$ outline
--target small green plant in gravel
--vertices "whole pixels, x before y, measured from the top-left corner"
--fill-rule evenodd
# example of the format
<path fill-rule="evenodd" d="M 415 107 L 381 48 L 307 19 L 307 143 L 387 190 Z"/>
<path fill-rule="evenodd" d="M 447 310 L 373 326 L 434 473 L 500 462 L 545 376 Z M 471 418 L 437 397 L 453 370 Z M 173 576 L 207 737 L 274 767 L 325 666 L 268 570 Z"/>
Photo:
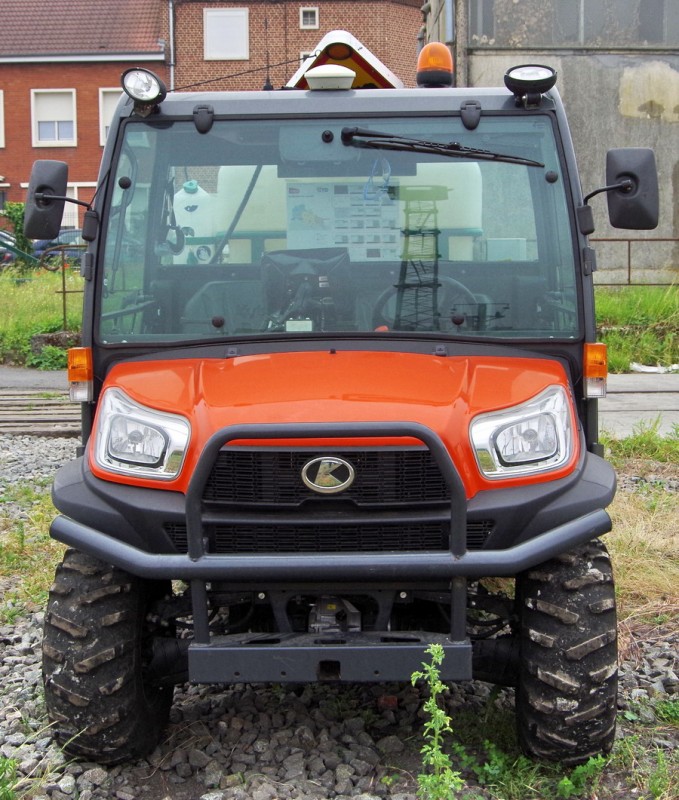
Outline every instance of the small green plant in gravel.
<path fill-rule="evenodd" d="M 648 789 L 654 800 L 662 800 L 663 798 L 676 797 L 676 795 L 667 794 L 673 792 L 672 781 L 665 753 L 661 750 L 657 750 L 655 767 L 649 776 Z M 676 784 L 674 788 L 676 791 Z"/>
<path fill-rule="evenodd" d="M 655 705 L 655 713 L 658 719 L 667 724 L 679 728 L 679 699 L 675 698 L 657 701 Z"/>
<path fill-rule="evenodd" d="M 607 759 L 600 755 L 596 757 L 590 757 L 587 762 L 574 768 L 570 775 L 561 779 L 557 785 L 557 797 L 566 799 L 579 797 L 590 796 L 591 791 L 596 785 L 600 779 L 604 769 L 607 763 Z"/>
<path fill-rule="evenodd" d="M 16 762 L 12 759 L 0 756 L 0 800 L 15 800 L 15 796 L 14 788 L 16 785 Z"/>
<path fill-rule="evenodd" d="M 464 784 L 459 772 L 453 770 L 450 757 L 444 750 L 446 738 L 453 734 L 450 718 L 438 700 L 447 689 L 440 676 L 440 668 L 445 654 L 441 645 L 432 643 L 425 652 L 430 656 L 431 661 L 422 663 L 423 670 L 414 672 L 411 677 L 413 685 L 423 680 L 429 691 L 429 696 L 422 707 L 427 716 L 424 726 L 424 735 L 425 742 L 420 751 L 424 769 L 418 776 L 418 796 L 424 800 L 452 800 Z"/>

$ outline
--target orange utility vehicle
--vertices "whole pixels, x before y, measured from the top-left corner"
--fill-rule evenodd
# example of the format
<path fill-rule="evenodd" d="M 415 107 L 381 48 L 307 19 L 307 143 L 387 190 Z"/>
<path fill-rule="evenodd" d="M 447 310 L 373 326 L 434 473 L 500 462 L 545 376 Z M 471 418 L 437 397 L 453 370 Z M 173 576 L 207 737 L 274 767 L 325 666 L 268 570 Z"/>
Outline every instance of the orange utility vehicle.
<path fill-rule="evenodd" d="M 605 392 L 607 356 L 594 337 L 592 211 L 582 194 L 572 144 L 552 69 L 531 64 L 507 71 L 502 88 L 452 88 L 447 59 L 428 63 L 429 47 L 421 53 L 417 89 L 408 89 L 351 36 L 334 31 L 282 91 L 169 93 L 148 70 L 128 69 L 104 154 L 95 200 L 85 214 L 83 347 L 70 352 L 71 397 L 82 402 L 82 455 L 55 475 L 53 537 L 69 546 L 49 596 L 43 649 L 46 703 L 55 735 L 69 753 L 110 764 L 141 755 L 155 746 L 179 682 L 409 681 L 431 642 L 443 646 L 442 678 L 451 681 L 482 679 L 515 686 L 519 741 L 530 755 L 574 763 L 611 748 L 616 718 L 616 608 L 611 564 L 599 536 L 608 532 L 615 477 L 598 444 L 597 401 Z M 609 151 L 604 192 L 616 227 L 651 228 L 657 224 L 658 194 L 654 154 L 643 147 Z M 51 238 L 59 229 L 67 188 L 67 165 L 46 160 L 35 164 L 26 207 L 26 235 Z"/>

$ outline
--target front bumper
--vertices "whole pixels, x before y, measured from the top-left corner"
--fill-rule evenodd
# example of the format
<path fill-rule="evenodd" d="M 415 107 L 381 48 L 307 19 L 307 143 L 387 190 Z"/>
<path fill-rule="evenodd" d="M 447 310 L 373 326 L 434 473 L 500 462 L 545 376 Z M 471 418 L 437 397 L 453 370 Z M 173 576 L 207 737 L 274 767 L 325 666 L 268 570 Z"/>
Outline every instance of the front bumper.
<path fill-rule="evenodd" d="M 421 664 L 428 643 L 440 642 L 446 656 L 441 674 L 446 681 L 472 678 L 472 646 L 466 634 L 467 579 L 496 576 L 512 576 L 610 531 L 611 521 L 605 510 L 615 491 L 615 476 L 606 462 L 588 453 L 573 475 L 552 484 L 488 491 L 467 503 L 461 479 L 441 439 L 429 429 L 416 423 L 298 424 L 267 426 L 234 426 L 219 431 L 207 442 L 186 496 L 95 481 L 82 464 L 68 468 L 55 481 L 54 496 L 57 507 L 68 513 L 53 520 L 50 533 L 55 539 L 145 579 L 183 580 L 191 584 L 194 637 L 188 649 L 189 679 L 196 682 L 340 680 L 407 680 Z M 423 442 L 437 462 L 450 493 L 450 546 L 448 550 L 362 552 L 208 553 L 202 494 L 212 466 L 221 448 L 230 441 L 257 439 L 330 439 L 334 437 L 413 437 Z M 363 590 L 440 589 L 450 591 L 450 632 L 446 635 L 413 631 L 362 631 L 327 636 L 295 633 L 211 635 L 208 611 L 208 584 L 253 591 L 309 591 L 321 595 Z M 188 553 L 170 552 L 160 533 L 149 535 L 143 523 L 169 506 L 185 520 L 188 534 Z M 484 549 L 468 550 L 465 541 L 469 513 L 487 514 L 490 506 L 511 521 Z"/>
<path fill-rule="evenodd" d="M 213 435 L 204 448 L 185 498 L 177 493 L 129 487 L 97 480 L 86 470 L 84 463 L 68 466 L 58 473 L 53 492 L 55 504 L 65 514 L 54 519 L 51 529 L 53 538 L 144 578 L 222 581 L 243 587 L 327 583 L 419 583 L 423 581 L 446 584 L 454 577 L 510 576 L 611 530 L 611 523 L 605 509 L 615 493 L 615 476 L 609 464 L 587 452 L 574 474 L 558 481 L 484 492 L 467 502 L 462 481 L 441 439 L 430 429 L 415 422 L 387 423 L 246 425 L 226 427 Z M 214 462 L 221 448 L 235 440 L 343 439 L 362 437 L 408 437 L 418 439 L 429 449 L 446 482 L 450 496 L 449 510 L 444 512 L 450 524 L 449 550 L 424 551 L 222 554 L 207 552 L 205 526 L 211 516 L 203 509 L 202 496 Z M 504 527 L 480 550 L 466 550 L 466 531 L 468 515 L 504 517 Z M 147 533 L 162 516 L 180 516 L 187 523 L 188 553 L 173 552 L 162 532 Z"/>
<path fill-rule="evenodd" d="M 188 554 L 157 554 L 149 553 L 61 515 L 53 521 L 50 532 L 53 538 L 131 573 L 149 579 L 223 581 L 241 586 L 258 586 L 333 583 L 371 584 L 392 583 L 448 582 L 454 577 L 470 578 L 512 576 L 601 535 L 611 530 L 611 521 L 606 511 L 598 509 L 554 528 L 532 539 L 502 550 L 467 551 L 459 554 L 448 552 L 325 554 L 222 555 L 205 553 L 195 557 Z"/>

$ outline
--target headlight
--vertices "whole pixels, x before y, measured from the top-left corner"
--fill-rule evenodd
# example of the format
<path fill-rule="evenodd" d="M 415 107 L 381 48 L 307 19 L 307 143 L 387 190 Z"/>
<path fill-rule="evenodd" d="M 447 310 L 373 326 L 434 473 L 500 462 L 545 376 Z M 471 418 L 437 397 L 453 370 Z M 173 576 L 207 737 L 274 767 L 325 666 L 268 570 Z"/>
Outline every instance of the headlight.
<path fill-rule="evenodd" d="M 179 474 L 184 458 L 190 435 L 190 426 L 186 418 L 145 407 L 134 402 L 121 390 L 113 388 L 107 390 L 102 397 L 99 414 L 94 453 L 96 463 L 103 469 L 123 474 L 167 480 L 173 479 Z"/>
<path fill-rule="evenodd" d="M 480 415 L 473 420 L 470 427 L 471 438 L 479 468 L 487 478 L 502 478 L 534 474 L 555 469 L 567 463 L 572 456 L 574 436 L 570 403 L 566 390 L 560 386 L 552 386 L 531 400 L 512 408 Z"/>

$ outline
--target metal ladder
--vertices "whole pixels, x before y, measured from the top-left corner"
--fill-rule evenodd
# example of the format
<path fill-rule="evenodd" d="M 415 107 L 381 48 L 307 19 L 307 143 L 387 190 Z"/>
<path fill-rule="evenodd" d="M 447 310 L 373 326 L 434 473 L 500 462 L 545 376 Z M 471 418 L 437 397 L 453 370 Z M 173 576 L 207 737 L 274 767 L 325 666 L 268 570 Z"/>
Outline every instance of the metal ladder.
<path fill-rule="evenodd" d="M 438 277 L 438 237 L 440 233 L 437 216 L 437 201 L 445 199 L 447 190 L 440 186 L 424 187 L 401 187 L 400 198 L 405 200 L 402 257 L 396 296 L 395 330 L 439 330 L 438 290 L 440 285 Z"/>

